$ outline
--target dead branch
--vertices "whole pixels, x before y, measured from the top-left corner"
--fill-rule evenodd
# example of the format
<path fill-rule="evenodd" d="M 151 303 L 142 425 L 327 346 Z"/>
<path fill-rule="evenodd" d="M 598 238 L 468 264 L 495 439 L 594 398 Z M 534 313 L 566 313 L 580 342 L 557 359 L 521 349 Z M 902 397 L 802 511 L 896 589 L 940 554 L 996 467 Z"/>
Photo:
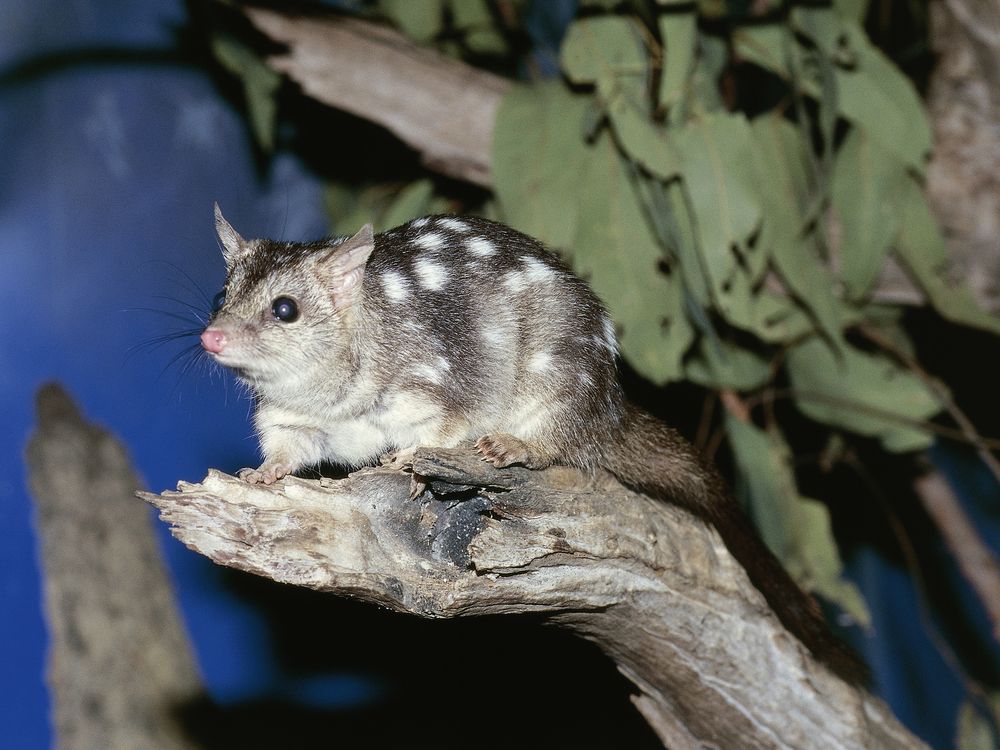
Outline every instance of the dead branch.
<path fill-rule="evenodd" d="M 682 511 L 630 492 L 609 477 L 588 478 L 566 467 L 537 472 L 514 468 L 497 471 L 463 450 L 419 450 L 412 468 L 428 479 L 430 491 L 414 501 L 407 500 L 410 475 L 385 467 L 363 470 L 343 480 L 286 479 L 271 488 L 252 486 L 213 470 L 202 484 L 181 483 L 177 492 L 140 495 L 159 508 L 178 540 L 219 563 L 289 583 L 343 595 L 429 618 L 536 612 L 596 643 L 636 686 L 635 704 L 668 747 L 678 749 L 710 746 L 752 748 L 911 748 L 924 746 L 900 725 L 881 701 L 835 677 L 783 628 L 714 531 Z"/>
<path fill-rule="evenodd" d="M 418 152 L 429 169 L 488 188 L 491 183 L 491 152 L 493 127 L 500 101 L 511 84 L 505 79 L 445 57 L 413 43 L 391 28 L 344 17 L 304 18 L 258 8 L 244 8 L 244 12 L 258 28 L 275 41 L 288 45 L 288 53 L 270 57 L 268 63 L 301 85 L 304 92 L 315 100 L 380 124 Z"/>
<path fill-rule="evenodd" d="M 98 748 L 193 748 L 182 726 L 181 708 L 201 695 L 200 679 L 155 541 L 152 519 L 146 508 L 134 502 L 134 493 L 141 485 L 122 446 L 108 432 L 85 421 L 68 395 L 57 385 L 48 385 L 38 393 L 38 428 L 27 447 L 29 481 L 35 504 L 44 581 L 45 614 L 51 637 L 47 679 L 52 692 L 55 746 L 63 750 Z"/>

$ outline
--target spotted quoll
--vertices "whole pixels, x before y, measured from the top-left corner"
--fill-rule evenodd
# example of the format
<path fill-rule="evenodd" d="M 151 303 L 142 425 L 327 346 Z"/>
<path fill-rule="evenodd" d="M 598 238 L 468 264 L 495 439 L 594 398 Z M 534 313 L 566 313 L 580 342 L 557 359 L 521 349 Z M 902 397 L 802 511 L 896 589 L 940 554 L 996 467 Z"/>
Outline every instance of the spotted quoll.
<path fill-rule="evenodd" d="M 717 478 L 677 432 L 627 402 L 616 375 L 617 340 L 611 318 L 586 283 L 539 242 L 504 225 L 478 217 L 428 216 L 376 235 L 368 224 L 351 237 L 301 243 L 242 238 L 216 207 L 216 227 L 229 275 L 200 343 L 213 360 L 232 369 L 256 396 L 254 420 L 265 461 L 240 473 L 247 482 L 269 484 L 298 469 L 325 461 L 354 468 L 386 456 L 407 457 L 417 446 L 472 447 L 498 468 L 517 463 L 535 469 L 559 462 L 590 470 L 607 469 L 633 488 L 684 507 L 713 523 L 774 609 L 803 642 L 839 672 L 857 671 L 855 661 L 828 633 L 817 610 L 757 538 Z"/>

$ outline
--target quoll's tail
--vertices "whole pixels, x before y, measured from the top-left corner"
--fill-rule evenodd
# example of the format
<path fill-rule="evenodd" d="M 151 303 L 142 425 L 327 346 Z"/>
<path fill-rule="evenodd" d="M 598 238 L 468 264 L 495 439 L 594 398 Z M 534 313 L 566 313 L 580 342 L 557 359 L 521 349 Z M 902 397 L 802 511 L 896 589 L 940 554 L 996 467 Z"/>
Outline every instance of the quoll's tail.
<path fill-rule="evenodd" d="M 728 493 L 716 471 L 704 463 L 690 444 L 673 429 L 646 413 L 630 405 L 625 428 L 605 459 L 605 467 L 627 485 L 647 495 L 681 506 L 713 525 L 719 532 L 726 545 L 786 628 L 808 648 L 816 658 L 845 680 L 853 684 L 865 684 L 868 679 L 867 669 L 848 648 L 830 632 L 815 600 L 802 591 L 759 537 L 742 510 Z"/>

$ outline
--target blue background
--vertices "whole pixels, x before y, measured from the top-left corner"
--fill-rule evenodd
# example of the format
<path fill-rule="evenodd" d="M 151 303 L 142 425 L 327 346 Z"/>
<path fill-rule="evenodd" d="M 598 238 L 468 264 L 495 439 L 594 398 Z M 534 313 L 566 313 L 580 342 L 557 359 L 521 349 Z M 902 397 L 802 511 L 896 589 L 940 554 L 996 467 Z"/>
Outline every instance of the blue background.
<path fill-rule="evenodd" d="M 256 159 L 243 116 L 220 92 L 215 79 L 177 44 L 177 31 L 187 20 L 184 4 L 167 0 L 124 1 L 5 0 L 0 11 L 0 287 L 4 313 L 0 318 L 0 523 L 5 539 L 0 546 L 0 735 L 9 748 L 43 748 L 50 744 L 43 673 L 46 641 L 23 449 L 33 424 L 33 393 L 45 380 L 58 379 L 80 402 L 86 414 L 122 438 L 150 489 L 171 489 L 179 479 L 200 480 L 209 466 L 229 471 L 255 463 L 258 454 L 248 423 L 249 404 L 226 376 L 196 361 L 170 359 L 193 339 L 132 351 L 134 346 L 178 327 L 200 328 L 198 317 L 222 282 L 224 270 L 214 237 L 211 206 L 216 199 L 243 235 L 306 239 L 327 234 L 321 182 L 293 153 L 280 151 L 264 170 Z M 393 663 L 418 671 L 452 657 L 437 678 L 444 693 L 461 693 L 461 664 L 470 648 L 481 659 L 494 659 L 498 673 L 534 646 L 563 666 L 579 662 L 588 670 L 600 658 L 526 624 L 486 624 L 509 635 L 519 657 L 494 642 L 484 650 L 477 625 L 417 623 L 350 605 L 325 611 L 319 619 L 329 640 L 328 656 L 311 670 L 285 658 L 275 638 L 295 639 L 297 631 L 283 632 L 260 601 L 276 601 L 297 611 L 315 601 L 237 581 L 173 541 L 160 523 L 158 530 L 211 700 L 216 706 L 298 705 L 340 712 L 340 727 L 358 732 L 363 725 L 342 717 L 391 704 L 395 693 L 416 704 L 433 699 L 426 675 L 399 677 Z M 964 623 L 959 630 L 923 612 L 912 581 L 903 565 L 863 546 L 851 558 L 851 568 L 874 610 L 876 637 L 853 636 L 873 665 L 879 688 L 901 718 L 936 747 L 949 747 L 963 688 L 925 633 L 928 621 L 971 646 L 986 678 L 996 675 L 996 652 L 975 651 L 990 642 L 985 618 L 936 541 L 925 551 L 941 575 L 937 586 L 954 592 L 950 612 Z M 985 534 L 998 538 L 997 517 L 975 509 L 1000 507 L 996 483 L 962 452 L 939 449 L 935 455 L 963 493 Z M 610 699 L 597 688 L 580 687 L 599 705 L 621 699 L 628 687 L 615 683 Z M 399 643 L 412 637 L 429 661 L 405 655 Z M 545 681 L 522 663 L 510 681 Z M 550 17 L 536 19 L 536 36 L 552 35 Z M 184 322 L 142 309 L 153 307 L 184 316 Z M 594 721 L 629 723 L 614 712 Z M 587 696 L 573 697 L 583 714 Z"/>

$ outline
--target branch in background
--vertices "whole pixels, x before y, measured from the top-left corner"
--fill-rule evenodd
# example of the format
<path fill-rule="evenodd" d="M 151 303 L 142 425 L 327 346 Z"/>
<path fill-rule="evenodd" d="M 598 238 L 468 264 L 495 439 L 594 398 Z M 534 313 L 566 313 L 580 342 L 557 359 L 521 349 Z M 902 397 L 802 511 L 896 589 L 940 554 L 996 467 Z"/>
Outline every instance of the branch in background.
<path fill-rule="evenodd" d="M 434 171 L 487 188 L 491 183 L 491 153 L 493 128 L 500 102 L 511 84 L 505 79 L 448 58 L 415 44 L 388 27 L 343 17 L 305 18 L 257 8 L 243 8 L 250 20 L 272 40 L 288 45 L 288 53 L 269 57 L 269 64 L 301 85 L 305 93 L 318 101 L 383 125 L 420 154 L 425 165 Z"/>
<path fill-rule="evenodd" d="M 983 606 L 992 625 L 994 638 L 1000 642 L 1000 565 L 967 516 L 952 488 L 939 472 L 931 470 L 915 481 L 914 488 L 928 514 L 933 520 L 964 576 L 969 582 Z"/>
<path fill-rule="evenodd" d="M 806 649 L 785 631 L 713 530 L 683 511 L 630 492 L 609 477 L 590 478 L 562 466 L 539 472 L 516 468 L 496 470 L 463 450 L 418 450 L 412 469 L 427 479 L 431 492 L 409 501 L 410 475 L 385 467 L 363 470 L 342 481 L 288 478 L 272 487 L 252 486 L 215 471 L 201 484 L 180 483 L 178 492 L 140 495 L 158 507 L 178 539 L 216 562 L 285 582 L 348 596 L 427 618 L 536 612 L 596 643 L 638 688 L 633 701 L 666 745 L 675 749 L 710 746 L 751 748 L 922 747 L 875 697 L 845 683 L 814 661 Z M 470 664 L 470 684 L 489 681 Z"/>
<path fill-rule="evenodd" d="M 34 496 L 44 582 L 45 611 L 51 638 L 47 678 L 52 693 L 55 746 L 63 750 L 98 748 L 156 748 L 165 750 L 192 747 L 180 725 L 180 709 L 202 695 L 200 680 L 173 597 L 171 585 L 159 557 L 150 514 L 134 500 L 134 493 L 141 485 L 121 445 L 104 430 L 86 422 L 68 395 L 58 385 L 43 386 L 37 397 L 38 427 L 27 448 L 30 489 Z"/>
<path fill-rule="evenodd" d="M 254 26 L 272 40 L 288 47 L 287 52 L 269 57 L 267 63 L 299 84 L 307 95 L 331 107 L 348 111 L 386 128 L 418 152 L 429 169 L 484 187 L 491 187 L 492 138 L 496 114 L 511 81 L 422 48 L 386 26 L 360 20 L 334 17 L 310 18 L 259 8 L 242 8 Z M 938 141 L 935 158 L 928 173 L 928 187 L 938 215 L 951 236 L 950 246 L 953 270 L 969 284 L 980 306 L 1000 313 L 1000 185 L 999 144 L 991 126 L 949 136 L 955 115 L 948 107 L 949 97 L 934 92 L 948 88 L 941 73 L 932 87 L 931 110 Z M 875 302 L 920 305 L 927 301 L 903 268 L 890 257 L 872 295 Z M 977 181 L 967 181 L 957 164 L 976 169 Z"/>

